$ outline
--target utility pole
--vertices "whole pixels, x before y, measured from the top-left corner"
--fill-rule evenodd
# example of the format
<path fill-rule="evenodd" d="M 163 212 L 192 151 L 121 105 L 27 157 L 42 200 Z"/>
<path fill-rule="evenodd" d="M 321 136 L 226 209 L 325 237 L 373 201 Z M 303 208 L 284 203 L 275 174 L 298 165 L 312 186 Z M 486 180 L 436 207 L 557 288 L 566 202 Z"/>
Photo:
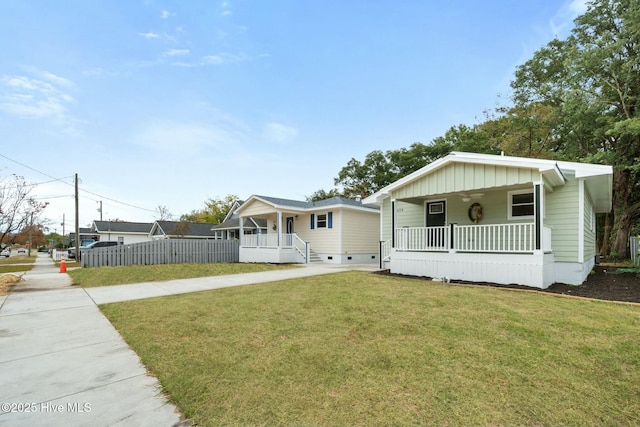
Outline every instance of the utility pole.
<path fill-rule="evenodd" d="M 100 201 L 98 202 L 100 206 L 98 210 L 100 213 L 100 221 L 104 220 L 103 219 L 103 214 L 102 201 Z"/>
<path fill-rule="evenodd" d="M 29 236 L 29 240 L 28 255 L 30 258 L 31 254 L 32 240 L 33 220 L 33 212 L 31 212 L 30 219 Z"/>
<path fill-rule="evenodd" d="M 75 239 L 76 257 L 76 261 L 79 260 L 80 248 L 79 241 L 80 243 L 79 236 L 79 205 L 78 182 L 78 175 L 76 172 L 75 177 Z"/>

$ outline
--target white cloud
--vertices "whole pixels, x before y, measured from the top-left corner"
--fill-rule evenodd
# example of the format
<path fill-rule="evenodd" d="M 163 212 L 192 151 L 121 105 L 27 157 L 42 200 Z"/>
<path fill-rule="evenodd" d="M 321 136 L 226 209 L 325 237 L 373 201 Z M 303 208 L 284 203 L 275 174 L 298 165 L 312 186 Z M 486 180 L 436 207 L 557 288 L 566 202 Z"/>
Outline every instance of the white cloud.
<path fill-rule="evenodd" d="M 166 19 L 170 17 L 170 16 L 174 16 L 176 14 L 173 14 L 166 10 L 162 10 L 161 14 L 161 18 L 164 19 Z"/>
<path fill-rule="evenodd" d="M 156 33 L 150 32 L 146 32 L 148 33 L 138 33 L 138 35 L 147 39 L 153 39 L 158 38 L 161 36 Z"/>
<path fill-rule="evenodd" d="M 233 54 L 225 53 L 221 53 L 216 55 L 210 55 L 203 57 L 203 62 L 205 66 L 207 64 L 218 65 L 230 63 L 237 63 L 245 61 L 249 58 L 245 53 Z"/>
<path fill-rule="evenodd" d="M 190 51 L 188 50 L 190 49 L 167 49 L 169 50 L 165 51 L 163 55 L 166 56 L 179 56 L 188 55 Z"/>
<path fill-rule="evenodd" d="M 294 138 L 299 134 L 296 128 L 279 123 L 275 122 L 269 122 L 265 127 L 263 133 L 264 137 L 270 140 L 278 143 L 283 144 Z"/>
<path fill-rule="evenodd" d="M 229 16 L 233 14 L 233 13 L 231 9 L 231 5 L 229 1 L 223 1 L 221 4 L 222 16 Z"/>
<path fill-rule="evenodd" d="M 168 122 L 164 121 L 150 123 L 138 131 L 133 137 L 134 143 L 147 149 L 158 152 L 165 156 L 168 155 L 178 157 L 194 155 L 210 150 L 222 150 L 235 145 L 235 139 L 232 132 L 221 127 L 200 123 L 194 123 Z"/>
<path fill-rule="evenodd" d="M 587 2 L 590 0 L 572 0 L 568 6 L 568 8 L 574 16 L 574 17 L 582 14 L 586 12 L 587 10 Z"/>
<path fill-rule="evenodd" d="M 43 79 L 20 76 L 0 76 L 0 110 L 11 115 L 26 118 L 50 118 L 63 119 L 68 118 L 68 105 L 75 102 L 74 98 L 62 89 L 74 86 L 71 81 L 46 71 L 35 72 Z"/>
<path fill-rule="evenodd" d="M 573 22 L 578 16 L 585 13 L 587 9 L 587 3 L 591 0 L 570 0 L 565 3 L 551 19 L 549 23 L 549 30 L 552 37 L 556 37 L 563 39 L 568 36 L 574 25 Z"/>

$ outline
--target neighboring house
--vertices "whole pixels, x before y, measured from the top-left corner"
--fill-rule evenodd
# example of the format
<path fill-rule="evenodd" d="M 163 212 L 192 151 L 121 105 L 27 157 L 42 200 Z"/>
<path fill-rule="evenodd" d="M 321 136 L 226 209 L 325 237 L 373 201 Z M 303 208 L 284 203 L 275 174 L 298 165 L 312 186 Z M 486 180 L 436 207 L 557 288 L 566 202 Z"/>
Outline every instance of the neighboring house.
<path fill-rule="evenodd" d="M 239 239 L 240 233 L 240 218 L 236 210 L 244 203 L 236 200 L 225 217 L 222 223 L 214 225 L 211 229 L 214 233 L 216 239 L 230 240 Z M 267 234 L 267 223 L 266 219 L 243 218 L 243 228 L 244 234 Z"/>
<path fill-rule="evenodd" d="M 148 233 L 150 238 L 155 240 L 160 239 L 214 239 L 216 234 L 211 230 L 212 224 L 210 223 L 199 223 L 179 221 L 156 221 L 152 226 L 150 232 Z"/>
<path fill-rule="evenodd" d="M 331 263 L 366 263 L 377 262 L 379 249 L 379 208 L 364 205 L 360 202 L 341 197 L 336 197 L 316 202 L 308 202 L 253 195 L 243 204 L 236 211 L 240 219 L 240 262 L 301 263 L 307 263 L 315 260 Z M 243 219 L 266 220 L 266 233 L 252 234 L 245 233 Z"/>
<path fill-rule="evenodd" d="M 95 241 L 99 240 L 99 235 L 93 232 L 91 228 L 87 228 L 79 227 L 79 242 L 80 246 L 87 246 Z M 71 232 L 69 235 L 69 241 L 71 246 L 75 246 L 75 232 Z"/>
<path fill-rule="evenodd" d="M 98 235 L 98 240 L 103 241 L 117 241 L 121 244 L 126 244 L 150 241 L 149 234 L 154 223 L 127 222 L 111 221 L 94 221 L 92 227 L 92 231 Z"/>
<path fill-rule="evenodd" d="M 608 166 L 513 157 L 454 152 L 393 183 L 362 201 L 381 207 L 380 227 L 383 263 L 392 273 L 467 281 L 516 284 L 545 288 L 556 282 L 571 284 L 582 284 L 595 263 L 596 253 L 595 214 L 610 212 L 612 205 L 612 168 Z"/>

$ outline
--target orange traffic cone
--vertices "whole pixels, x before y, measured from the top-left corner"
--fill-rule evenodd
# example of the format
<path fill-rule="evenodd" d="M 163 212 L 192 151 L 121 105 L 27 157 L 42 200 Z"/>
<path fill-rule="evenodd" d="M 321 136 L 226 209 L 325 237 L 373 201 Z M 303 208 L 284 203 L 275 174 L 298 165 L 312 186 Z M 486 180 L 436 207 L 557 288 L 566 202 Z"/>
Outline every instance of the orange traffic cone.
<path fill-rule="evenodd" d="M 66 263 L 64 257 L 61 258 L 60 269 L 59 273 L 66 273 L 67 271 Z"/>

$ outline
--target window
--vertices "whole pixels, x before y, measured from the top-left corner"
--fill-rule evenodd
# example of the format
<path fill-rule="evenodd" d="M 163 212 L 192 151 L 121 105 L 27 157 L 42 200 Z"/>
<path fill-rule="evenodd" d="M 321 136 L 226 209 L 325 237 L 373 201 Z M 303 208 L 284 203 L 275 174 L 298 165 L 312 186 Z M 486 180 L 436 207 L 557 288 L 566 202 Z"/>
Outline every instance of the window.
<path fill-rule="evenodd" d="M 508 219 L 517 219 L 532 218 L 534 215 L 534 195 L 533 190 L 525 190 L 523 191 L 513 191 L 508 193 L 509 200 L 508 201 L 509 208 L 508 215 Z"/>
<path fill-rule="evenodd" d="M 318 214 L 317 217 L 317 228 L 326 228 L 327 226 L 327 215 L 325 214 Z"/>
<path fill-rule="evenodd" d="M 438 203 L 431 203 L 427 206 L 429 206 L 429 214 L 442 214 L 444 211 L 444 205 L 443 201 Z"/>
<path fill-rule="evenodd" d="M 331 229 L 333 226 L 333 212 L 329 212 L 325 214 L 310 214 L 311 221 L 310 222 L 310 227 L 312 230 L 316 228 L 327 228 Z"/>

